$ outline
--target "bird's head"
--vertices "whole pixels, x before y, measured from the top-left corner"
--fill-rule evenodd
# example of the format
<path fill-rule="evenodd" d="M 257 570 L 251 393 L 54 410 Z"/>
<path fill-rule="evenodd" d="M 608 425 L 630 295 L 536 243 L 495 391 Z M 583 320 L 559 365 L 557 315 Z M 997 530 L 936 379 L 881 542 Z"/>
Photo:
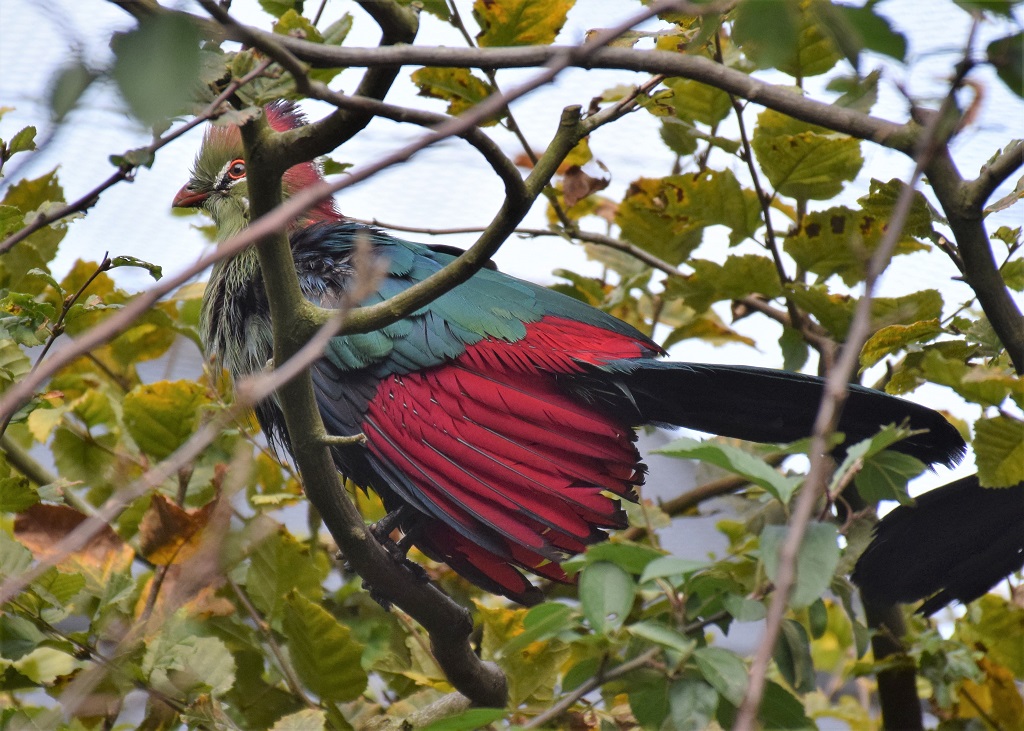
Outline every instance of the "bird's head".
<path fill-rule="evenodd" d="M 179 208 L 203 208 L 213 217 L 220 241 L 237 233 L 249 223 L 249 197 L 243 146 L 238 126 L 211 126 L 206 133 L 189 180 L 174 197 L 172 205 Z M 286 198 L 299 190 L 323 179 L 319 165 L 315 162 L 303 162 L 289 169 L 282 177 L 283 192 Z M 270 126 L 278 132 L 305 125 L 305 118 L 293 103 L 279 100 L 264 108 Z M 295 227 L 300 228 L 315 222 L 338 220 L 342 218 L 332 199 L 327 199 L 303 214 L 296 220 Z"/>

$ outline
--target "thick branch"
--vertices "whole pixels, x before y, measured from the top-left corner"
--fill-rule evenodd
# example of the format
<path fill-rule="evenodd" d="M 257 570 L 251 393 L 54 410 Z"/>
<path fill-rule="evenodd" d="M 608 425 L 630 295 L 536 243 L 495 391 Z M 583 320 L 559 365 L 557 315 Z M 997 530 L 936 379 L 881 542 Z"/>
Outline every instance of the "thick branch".
<path fill-rule="evenodd" d="M 582 59 L 574 58 L 568 65 L 591 69 L 618 69 L 694 79 L 748 100 L 815 124 L 911 154 L 920 129 L 914 125 L 902 125 L 845 108 L 834 106 L 803 97 L 789 88 L 756 80 L 745 73 L 722 66 L 706 58 L 660 51 L 638 50 L 626 48 L 601 48 Z M 297 39 L 277 37 L 297 57 L 315 67 L 363 67 L 421 65 L 444 67 L 501 68 L 521 68 L 541 66 L 562 58 L 577 48 L 561 46 L 538 46 L 507 48 L 459 48 L 408 46 L 381 48 L 330 47 Z"/>
<path fill-rule="evenodd" d="M 474 653 L 469 641 L 473 625 L 466 612 L 432 584 L 411 581 L 405 569 L 394 561 L 365 528 L 361 515 L 348 498 L 329 450 L 318 437 L 325 433 L 308 373 L 304 373 L 280 386 L 279 395 L 294 456 L 306 493 L 351 565 L 384 599 L 397 604 L 429 632 L 436 659 L 453 685 L 478 705 L 503 707 L 507 698 L 507 683 L 502 672 L 494 664 L 482 662 Z M 308 313 L 308 306 L 299 287 L 287 236 L 280 230 L 261 236 L 256 245 L 269 301 L 274 332 L 274 357 L 276 363 L 285 363 L 302 347 L 305 339 L 298 324 Z M 255 218 L 278 207 L 282 197 L 280 178 L 267 169 L 266 147 L 280 144 L 261 117 L 261 127 L 251 124 L 242 128 L 248 172 L 250 203 Z"/>
<path fill-rule="evenodd" d="M 944 145 L 932 158 L 925 172 L 947 218 L 957 244 L 957 249 L 963 263 L 965 279 L 974 291 L 985 313 L 1004 346 L 1018 374 L 1024 374 L 1024 317 L 1010 295 L 994 257 L 984 224 L 982 208 L 986 199 L 982 194 L 992 181 L 979 182 L 982 178 L 972 184 L 965 183 Z M 1001 166 L 1002 170 L 1013 169 L 1011 163 Z"/>
<path fill-rule="evenodd" d="M 1000 184 L 1021 168 L 1024 164 L 1024 141 L 1015 140 L 990 163 L 983 166 L 979 174 L 978 178 L 965 184 L 965 193 L 963 197 L 963 203 L 965 207 L 974 210 L 982 210 L 988 199 Z"/>

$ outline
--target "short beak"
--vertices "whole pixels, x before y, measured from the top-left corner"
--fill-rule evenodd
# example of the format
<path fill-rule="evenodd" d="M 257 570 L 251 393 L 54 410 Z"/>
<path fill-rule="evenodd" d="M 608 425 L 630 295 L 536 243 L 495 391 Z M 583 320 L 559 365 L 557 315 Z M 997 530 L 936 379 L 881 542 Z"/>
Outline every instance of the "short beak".
<path fill-rule="evenodd" d="M 190 189 L 188 183 L 178 191 L 172 202 L 172 206 L 176 208 L 183 208 L 198 207 L 202 205 L 208 197 L 208 192 L 197 191 Z"/>

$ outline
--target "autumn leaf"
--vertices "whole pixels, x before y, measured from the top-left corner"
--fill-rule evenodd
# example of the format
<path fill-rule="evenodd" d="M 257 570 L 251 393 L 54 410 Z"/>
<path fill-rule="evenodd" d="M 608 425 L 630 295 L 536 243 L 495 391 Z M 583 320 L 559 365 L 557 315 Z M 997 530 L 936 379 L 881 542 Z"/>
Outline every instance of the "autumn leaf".
<path fill-rule="evenodd" d="M 473 14 L 482 31 L 477 35 L 477 43 L 483 47 L 536 45 L 552 43 L 564 24 L 569 10 L 573 7 L 575 0 L 475 0 L 473 8 Z"/>
<path fill-rule="evenodd" d="M 154 564 L 161 565 L 185 562 L 194 554 L 202 539 L 202 532 L 207 526 L 217 504 L 216 499 L 198 510 L 187 511 L 172 502 L 162 495 L 158 493 L 153 495 L 149 508 L 144 515 L 139 525 L 140 552 Z"/>
<path fill-rule="evenodd" d="M 87 520 L 87 516 L 67 506 L 44 504 L 37 504 L 15 517 L 14 536 L 29 549 L 37 559 L 59 558 L 58 566 L 65 571 L 84 574 L 91 588 L 103 587 L 110 575 L 125 570 L 134 558 L 134 550 L 121 539 L 110 526 L 99 524 L 82 547 L 63 555 L 58 544 Z"/>

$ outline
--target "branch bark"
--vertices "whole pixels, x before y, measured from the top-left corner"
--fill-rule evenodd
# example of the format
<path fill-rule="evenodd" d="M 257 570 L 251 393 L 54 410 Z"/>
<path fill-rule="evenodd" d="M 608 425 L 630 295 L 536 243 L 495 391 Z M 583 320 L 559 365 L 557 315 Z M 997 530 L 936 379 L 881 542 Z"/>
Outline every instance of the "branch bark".
<path fill-rule="evenodd" d="M 956 243 L 956 251 L 962 261 L 964 277 L 975 293 L 988 319 L 1004 346 L 1018 374 L 1024 374 L 1024 317 L 1011 296 L 1001 275 L 993 254 L 984 222 L 984 205 L 988 197 L 998 184 L 998 176 L 1007 176 L 1020 167 L 1024 146 L 1018 143 L 999 159 L 1000 164 L 995 171 L 984 172 L 976 181 L 965 183 L 945 145 L 933 156 L 926 169 L 929 182 L 947 218 Z"/>

